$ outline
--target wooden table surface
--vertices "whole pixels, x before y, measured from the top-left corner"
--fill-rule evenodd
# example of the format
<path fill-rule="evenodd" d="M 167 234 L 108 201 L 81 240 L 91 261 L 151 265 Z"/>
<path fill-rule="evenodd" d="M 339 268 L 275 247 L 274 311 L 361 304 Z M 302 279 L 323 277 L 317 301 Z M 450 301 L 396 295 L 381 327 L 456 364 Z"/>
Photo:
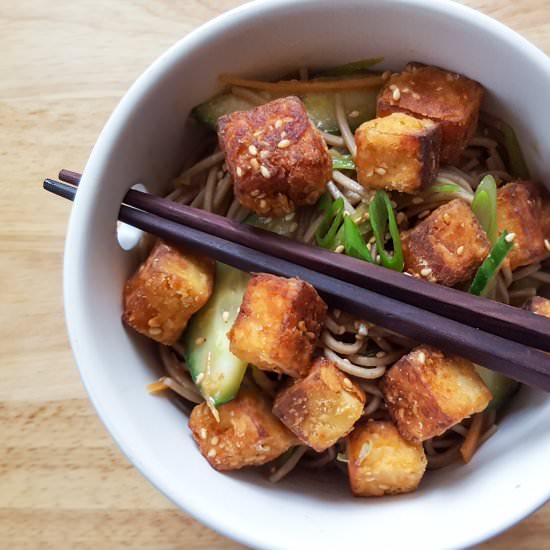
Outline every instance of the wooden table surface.
<path fill-rule="evenodd" d="M 67 342 L 62 307 L 62 253 L 70 204 L 41 191 L 41 179 L 55 175 L 61 166 L 81 170 L 106 119 L 130 84 L 160 53 L 199 24 L 242 2 L 238 0 L 127 1 L 89 0 L 20 0 L 0 2 L 0 178 L 2 189 L 0 196 L 0 487 L 0 547 L 12 549 L 42 547 L 63 548 L 239 548 L 179 511 L 150 485 L 124 458 L 97 418 L 84 392 Z M 548 0 L 468 0 L 469 4 L 513 27 L 545 51 L 550 53 L 550 5 Z M 519 548 L 523 550 L 550 548 L 550 505 L 483 547 L 492 549 Z"/>

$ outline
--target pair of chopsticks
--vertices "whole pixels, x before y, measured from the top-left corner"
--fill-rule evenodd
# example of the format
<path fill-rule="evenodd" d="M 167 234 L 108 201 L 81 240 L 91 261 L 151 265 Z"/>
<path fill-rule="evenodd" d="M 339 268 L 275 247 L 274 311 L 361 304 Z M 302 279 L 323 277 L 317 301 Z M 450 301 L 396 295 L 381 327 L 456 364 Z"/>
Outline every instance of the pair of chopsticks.
<path fill-rule="evenodd" d="M 550 392 L 550 356 L 543 351 L 550 351 L 550 320 L 532 313 L 417 279 L 350 257 L 305 245 L 266 231 L 146 193 L 130 189 L 124 198 L 119 213 L 119 220 L 200 254 L 204 254 L 244 271 L 272 273 L 276 275 L 301 278 L 311 283 L 332 306 L 415 340 L 461 356 L 524 383 Z M 70 185 L 49 179 L 44 181 L 44 189 L 71 200 L 75 198 L 81 175 L 63 169 L 58 177 Z"/>

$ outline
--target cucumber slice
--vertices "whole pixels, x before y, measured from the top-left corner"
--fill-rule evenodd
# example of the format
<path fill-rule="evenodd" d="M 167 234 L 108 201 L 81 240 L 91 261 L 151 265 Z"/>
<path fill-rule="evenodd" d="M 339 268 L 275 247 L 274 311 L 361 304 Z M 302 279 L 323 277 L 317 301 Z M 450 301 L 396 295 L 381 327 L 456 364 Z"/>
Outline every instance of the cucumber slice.
<path fill-rule="evenodd" d="M 486 368 L 476 365 L 475 367 L 477 372 L 488 387 L 494 397 L 489 404 L 488 409 L 492 409 L 497 410 L 503 407 L 513 395 L 518 388 L 520 384 L 516 381 Z"/>
<path fill-rule="evenodd" d="M 364 122 L 375 118 L 376 114 L 376 104 L 379 88 L 372 88 L 363 90 L 351 90 L 342 92 L 342 99 L 349 124 L 353 131 Z M 339 133 L 339 126 L 337 122 L 334 104 L 334 97 L 332 93 L 314 93 L 310 94 L 305 94 L 302 98 L 312 121 L 317 128 L 328 133 Z"/>
<path fill-rule="evenodd" d="M 197 106 L 192 110 L 192 114 L 195 118 L 209 126 L 213 130 L 217 130 L 217 121 L 219 117 L 236 111 L 244 111 L 249 110 L 255 106 L 251 103 L 231 94 L 221 94 Z"/>
<path fill-rule="evenodd" d="M 250 275 L 220 263 L 216 263 L 215 289 L 207 304 L 193 316 L 183 336 L 186 363 L 193 379 L 203 396 L 215 405 L 220 405 L 233 399 L 238 393 L 247 365 L 230 352 L 227 334 L 238 313 Z"/>
<path fill-rule="evenodd" d="M 289 237 L 293 236 L 298 226 L 293 216 L 289 219 L 285 216 L 277 218 L 268 218 L 260 217 L 255 214 L 251 214 L 245 219 L 245 223 L 269 231 L 273 232 L 282 236 Z"/>

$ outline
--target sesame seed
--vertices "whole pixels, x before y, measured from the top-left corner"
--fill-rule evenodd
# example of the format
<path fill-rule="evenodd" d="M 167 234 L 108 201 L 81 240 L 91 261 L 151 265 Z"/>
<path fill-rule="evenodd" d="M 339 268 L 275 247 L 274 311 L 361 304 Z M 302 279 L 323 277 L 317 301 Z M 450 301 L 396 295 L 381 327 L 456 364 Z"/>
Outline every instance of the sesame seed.
<path fill-rule="evenodd" d="M 448 213 L 444 213 L 443 215 L 443 219 L 444 223 L 448 225 L 451 222 L 450 217 Z"/>
<path fill-rule="evenodd" d="M 259 204 L 260 208 L 265 209 L 267 205 L 267 202 L 263 199 L 262 198 L 259 202 Z"/>
<path fill-rule="evenodd" d="M 195 339 L 195 344 L 198 346 L 202 345 L 206 340 L 207 339 L 203 337 L 199 337 Z"/>
<path fill-rule="evenodd" d="M 292 232 L 296 231 L 298 227 L 298 224 L 295 222 L 293 222 L 289 227 L 289 231 Z"/>
<path fill-rule="evenodd" d="M 382 75 L 382 79 L 385 80 L 389 79 L 391 75 L 391 72 L 389 71 L 384 71 Z"/>
<path fill-rule="evenodd" d="M 426 357 L 424 352 L 419 352 L 417 358 L 420 363 L 423 364 L 425 363 Z"/>
<path fill-rule="evenodd" d="M 353 111 L 351 111 L 348 115 L 348 117 L 352 118 L 356 118 L 360 115 L 359 111 L 355 110 Z"/>
<path fill-rule="evenodd" d="M 275 122 L 275 128 L 279 129 L 280 128 L 282 127 L 283 123 L 283 121 L 279 119 Z"/>
<path fill-rule="evenodd" d="M 250 192 L 250 194 L 253 198 L 254 197 L 258 196 L 260 194 L 260 190 L 259 189 L 255 189 Z"/>
<path fill-rule="evenodd" d="M 216 450 L 214 449 L 210 449 L 207 454 L 208 457 L 212 458 L 216 456 Z"/>
<path fill-rule="evenodd" d="M 284 131 L 282 132 L 281 133 L 281 138 L 285 138 L 287 134 L 287 133 L 288 132 Z"/>
<path fill-rule="evenodd" d="M 211 438 L 210 443 L 213 445 L 217 445 L 219 441 L 219 440 L 218 436 L 215 436 Z"/>
<path fill-rule="evenodd" d="M 395 101 L 399 101 L 401 94 L 399 88 L 396 87 L 393 91 L 392 95 L 392 99 Z"/>
<path fill-rule="evenodd" d="M 380 351 L 376 353 L 376 357 L 378 358 L 382 358 L 386 356 L 386 352 L 384 351 Z"/>
<path fill-rule="evenodd" d="M 457 248 L 456 253 L 458 256 L 462 256 L 464 252 L 465 247 L 462 245 Z"/>
<path fill-rule="evenodd" d="M 516 236 L 516 234 L 512 232 L 512 233 L 507 234 L 505 238 L 505 241 L 509 243 L 513 242 Z"/>
<path fill-rule="evenodd" d="M 418 214 L 418 218 L 421 219 L 428 216 L 430 213 L 430 211 L 428 210 L 424 210 Z"/>
<path fill-rule="evenodd" d="M 284 217 L 285 221 L 291 221 L 295 216 L 295 212 L 291 212 L 293 213 L 290 213 L 285 216 Z"/>
<path fill-rule="evenodd" d="M 309 331 L 307 332 L 306 333 L 306 337 L 310 340 L 314 340 L 318 337 L 317 336 L 314 332 Z"/>
<path fill-rule="evenodd" d="M 345 246 L 341 244 L 337 246 L 334 251 L 335 252 L 339 254 L 343 252 L 344 252 Z"/>
<path fill-rule="evenodd" d="M 256 170 L 258 170 L 260 166 L 258 160 L 256 158 L 252 158 L 250 162 L 252 167 Z"/>
<path fill-rule="evenodd" d="M 544 245 L 546 249 L 546 250 L 550 251 L 550 241 L 548 239 L 544 239 Z"/>
<path fill-rule="evenodd" d="M 263 159 L 267 159 L 265 158 L 269 157 L 269 151 L 265 150 L 261 150 L 259 154 L 260 158 Z"/>
<path fill-rule="evenodd" d="M 365 174 L 367 177 L 371 177 L 374 173 L 374 171 L 371 167 L 371 169 L 367 170 Z"/>
<path fill-rule="evenodd" d="M 148 331 L 149 334 L 154 336 L 156 335 L 160 335 L 162 332 L 163 331 L 159 328 L 153 327 L 154 328 L 150 328 Z"/>
<path fill-rule="evenodd" d="M 348 389 L 352 389 L 353 387 L 352 383 L 349 378 L 345 377 L 343 380 L 343 386 Z"/>
<path fill-rule="evenodd" d="M 413 92 L 412 94 L 413 98 L 418 100 L 419 98 L 420 100 L 420 95 L 417 93 Z"/>
<path fill-rule="evenodd" d="M 280 149 L 284 149 L 290 146 L 290 142 L 288 139 L 284 139 L 280 141 L 277 146 Z"/>
<path fill-rule="evenodd" d="M 396 220 L 398 224 L 402 224 L 406 219 L 406 214 L 405 216 L 404 212 L 399 212 L 396 217 Z"/>
<path fill-rule="evenodd" d="M 205 428 L 201 428 L 199 431 L 199 437 L 204 440 L 205 440 L 207 436 L 207 432 Z"/>
<path fill-rule="evenodd" d="M 252 155 L 256 155 L 258 151 L 257 152 L 257 148 L 253 145 L 250 145 L 248 148 L 249 153 Z"/>
<path fill-rule="evenodd" d="M 412 200 L 412 204 L 418 205 L 424 202 L 424 199 L 421 197 L 414 197 Z"/>
<path fill-rule="evenodd" d="M 375 168 L 374 172 L 379 175 L 382 176 L 386 174 L 386 170 L 385 169 L 381 167 L 376 167 L 378 168 Z"/>
<path fill-rule="evenodd" d="M 302 331 L 306 331 L 306 327 L 307 328 L 304 320 L 300 320 L 298 323 L 298 328 Z"/>
<path fill-rule="evenodd" d="M 380 265 L 381 261 L 380 255 L 378 254 L 377 253 L 375 260 L 376 264 Z"/>
<path fill-rule="evenodd" d="M 160 320 L 157 318 L 159 317 L 154 317 L 148 320 L 148 326 L 153 327 L 159 327 L 160 325 Z"/>
<path fill-rule="evenodd" d="M 222 314 L 222 319 L 224 323 L 227 323 L 229 319 L 229 313 L 226 309 Z"/>
<path fill-rule="evenodd" d="M 430 268 L 423 268 L 420 273 L 422 277 L 427 277 L 432 273 L 432 269 Z"/>
<path fill-rule="evenodd" d="M 241 177 L 243 172 L 242 173 L 242 169 L 239 165 L 236 169 L 236 175 L 239 177 Z"/>
<path fill-rule="evenodd" d="M 268 179 L 271 177 L 271 173 L 270 172 L 266 167 L 262 165 L 260 169 L 261 174 L 267 179 Z"/>

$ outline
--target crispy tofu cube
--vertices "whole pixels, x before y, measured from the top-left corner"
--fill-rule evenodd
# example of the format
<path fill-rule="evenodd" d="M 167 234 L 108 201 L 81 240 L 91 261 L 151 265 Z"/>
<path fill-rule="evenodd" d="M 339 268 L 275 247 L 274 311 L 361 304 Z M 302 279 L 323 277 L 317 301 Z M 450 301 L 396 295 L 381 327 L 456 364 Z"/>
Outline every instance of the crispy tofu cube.
<path fill-rule="evenodd" d="M 319 452 L 326 450 L 351 431 L 356 421 L 361 417 L 366 399 L 365 395 L 361 388 L 355 384 L 331 362 L 324 358 L 318 358 L 314 362 L 309 373 L 305 378 L 296 381 L 289 387 L 281 391 L 275 398 L 273 412 L 302 442 Z"/>
<path fill-rule="evenodd" d="M 519 181 L 509 183 L 498 189 L 497 194 L 497 227 L 500 234 L 505 229 L 515 234 L 514 245 L 506 258 L 512 270 L 543 259 L 549 254 L 544 241 L 542 211 L 542 200 L 539 186 L 531 182 Z"/>
<path fill-rule="evenodd" d="M 453 164 L 458 160 L 464 148 L 475 132 L 481 103 L 483 96 L 483 88 L 479 83 L 457 74 L 436 67 L 423 65 L 418 63 L 409 63 L 401 73 L 391 76 L 379 94 L 377 104 L 377 116 L 386 116 L 395 112 L 402 112 L 420 118 L 428 118 L 440 124 L 442 131 L 441 162 Z"/>
<path fill-rule="evenodd" d="M 441 139 L 441 131 L 439 125 L 428 119 L 420 119 L 401 113 L 395 113 L 386 117 L 373 119 L 362 124 L 355 132 L 355 140 L 357 147 L 356 163 L 358 180 L 365 188 L 394 190 L 407 193 L 415 193 L 432 183 L 438 170 Z"/>
<path fill-rule="evenodd" d="M 281 216 L 292 212 L 299 206 L 315 204 L 332 176 L 332 160 L 324 140 L 318 130 L 313 127 L 302 101 L 296 97 L 291 96 L 275 100 L 246 112 L 235 112 L 218 119 L 218 132 L 220 147 L 225 153 L 228 167 L 234 182 L 235 195 L 242 205 L 262 216 Z"/>
<path fill-rule="evenodd" d="M 536 314 L 546 317 L 550 318 L 550 300 L 540 296 L 535 296 L 529 300 L 524 308 Z"/>
<path fill-rule="evenodd" d="M 215 262 L 207 258 L 195 255 L 169 245 L 160 241 L 153 249 L 146 260 L 125 284 L 123 294 L 123 321 L 138 332 L 156 341 L 166 345 L 174 344 L 178 340 L 190 317 L 207 302 L 213 290 L 215 267 Z"/>
<path fill-rule="evenodd" d="M 278 457 L 292 446 L 298 444 L 298 439 L 272 414 L 270 401 L 257 390 L 249 387 L 242 387 L 237 397 L 233 400 L 218 407 L 219 423 L 214 417 L 206 403 L 202 403 L 194 407 L 189 418 L 189 425 L 194 439 L 203 455 L 214 468 L 221 471 L 239 469 L 247 466 L 262 465 Z"/>
<path fill-rule="evenodd" d="M 470 415 L 483 411 L 492 399 L 491 393 L 477 373 L 472 363 L 456 356 L 447 355 L 436 349 L 428 346 L 419 346 L 396 362 L 387 373 L 381 383 L 381 388 L 390 414 L 402 436 L 410 442 L 420 442 L 441 434 Z"/>
<path fill-rule="evenodd" d="M 351 489 L 354 495 L 363 497 L 412 492 L 416 489 L 422 478 L 426 469 L 427 461 L 422 444 L 408 442 L 401 436 L 394 424 L 388 421 L 375 421 L 371 420 L 357 426 L 347 439 L 348 470 Z"/>
<path fill-rule="evenodd" d="M 457 283 L 471 279 L 490 250 L 490 243 L 483 229 L 467 203 L 461 199 L 455 199 L 441 206 L 411 229 L 403 232 L 401 236 L 406 272 L 446 286 L 453 286 Z"/>
<path fill-rule="evenodd" d="M 266 274 L 257 274 L 250 279 L 237 318 L 228 334 L 231 352 L 242 360 L 253 364 L 258 368 L 298 377 L 306 375 L 310 368 L 311 358 L 316 346 L 325 319 L 327 307 L 314 288 L 307 282 L 294 278 L 284 278 Z"/>

